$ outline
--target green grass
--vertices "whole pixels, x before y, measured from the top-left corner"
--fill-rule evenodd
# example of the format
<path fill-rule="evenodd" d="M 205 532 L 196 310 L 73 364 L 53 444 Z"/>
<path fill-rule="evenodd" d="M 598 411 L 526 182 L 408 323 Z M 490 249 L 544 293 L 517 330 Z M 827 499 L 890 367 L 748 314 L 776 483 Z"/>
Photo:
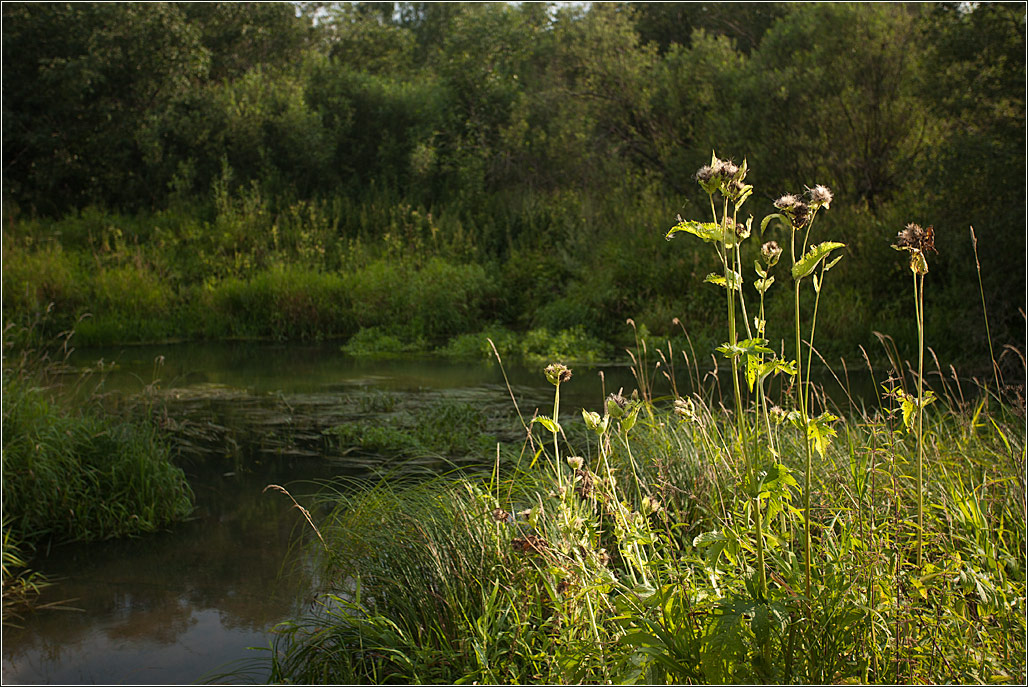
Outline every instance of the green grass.
<path fill-rule="evenodd" d="M 538 428 L 526 452 L 504 449 L 488 478 L 443 478 L 412 485 L 347 486 L 320 496 L 333 510 L 316 523 L 327 541 L 317 613 L 279 626 L 271 661 L 273 682 L 420 682 L 559 683 L 620 681 L 654 683 L 761 682 L 1019 682 L 1024 676 L 1025 545 L 1023 408 L 990 399 L 989 405 L 961 405 L 954 399 L 926 414 L 926 525 L 923 568 L 916 567 L 916 443 L 895 413 L 851 413 L 838 427 L 838 436 L 824 457 L 814 456 L 812 598 L 804 600 L 803 531 L 798 486 L 786 476 L 803 472 L 803 441 L 788 424 L 775 425 L 784 467 L 763 474 L 768 591 L 764 598 L 756 585 L 753 523 L 742 463 L 724 448 L 735 422 L 721 414 L 708 394 L 698 393 L 675 414 L 666 402 L 644 406 L 630 433 L 609 430 L 561 452 L 583 456 L 582 467 L 554 466 L 549 432 Z"/>
<path fill-rule="evenodd" d="M 171 465 L 168 447 L 151 425 L 105 417 L 94 411 L 70 411 L 43 390 L 5 373 L 3 393 L 4 438 L 3 445 L 3 470 L 4 520 L 21 542 L 34 543 L 98 540 L 152 531 L 188 516 L 192 506 L 192 494 L 181 470 Z"/>
<path fill-rule="evenodd" d="M 171 463 L 169 446 L 150 420 L 122 418 L 106 414 L 93 399 L 83 400 L 55 383 L 62 366 L 57 357 L 36 347 L 40 333 L 9 328 L 6 333 L 2 404 L 3 420 L 2 468 L 4 559 L 4 624 L 18 617 L 22 607 L 33 606 L 37 593 L 49 583 L 43 574 L 28 569 L 35 550 L 71 541 L 94 541 L 153 532 L 190 516 L 194 497 L 182 471 Z"/>

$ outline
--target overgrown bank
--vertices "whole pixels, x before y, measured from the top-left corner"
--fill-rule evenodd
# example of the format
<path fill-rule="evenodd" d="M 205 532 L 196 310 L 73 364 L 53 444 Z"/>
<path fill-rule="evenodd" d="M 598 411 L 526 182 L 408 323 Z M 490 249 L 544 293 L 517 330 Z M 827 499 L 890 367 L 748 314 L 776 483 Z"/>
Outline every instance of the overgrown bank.
<path fill-rule="evenodd" d="M 31 603 L 44 578 L 25 569 L 36 551 L 70 541 L 95 541 L 152 532 L 188 517 L 193 508 L 193 495 L 182 470 L 172 464 L 169 445 L 156 427 L 145 421 L 115 417 L 104 412 L 99 406 L 72 399 L 60 389 L 54 373 L 58 367 L 31 353 L 6 350 L 3 373 L 3 445 L 2 449 L 4 622 L 17 617 L 20 606 Z"/>
<path fill-rule="evenodd" d="M 917 562 L 916 440 L 893 401 L 887 399 L 836 424 L 837 436 L 814 460 L 813 571 L 810 595 L 804 591 L 803 440 L 787 420 L 770 428 L 780 450 L 752 486 L 733 446 L 734 419 L 718 410 L 712 388 L 702 388 L 673 404 L 638 402 L 613 396 L 605 409 L 558 409 L 559 436 L 540 421 L 520 453 L 503 451 L 487 477 L 343 489 L 321 494 L 333 513 L 316 521 L 325 583 L 315 614 L 283 625 L 266 661 L 273 682 L 420 683 L 720 683 L 941 682 L 1018 684 L 1025 676 L 1024 408 L 991 396 L 969 405 L 946 393 L 927 418 L 924 560 Z M 761 592 L 757 564 L 758 535 L 763 541 L 768 588 Z M 761 534 L 754 529 L 754 497 L 758 494 L 765 518 Z"/>

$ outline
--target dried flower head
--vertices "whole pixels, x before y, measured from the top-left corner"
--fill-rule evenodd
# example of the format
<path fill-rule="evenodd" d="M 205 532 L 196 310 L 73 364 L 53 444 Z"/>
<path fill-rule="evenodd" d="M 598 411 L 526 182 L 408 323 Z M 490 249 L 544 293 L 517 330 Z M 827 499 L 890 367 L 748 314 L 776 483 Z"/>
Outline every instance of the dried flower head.
<path fill-rule="evenodd" d="M 786 193 L 773 202 L 773 205 L 777 208 L 784 211 L 791 211 L 796 205 L 800 203 L 800 199 L 794 195 Z"/>
<path fill-rule="evenodd" d="M 587 499 L 593 494 L 594 486 L 594 478 L 588 471 L 581 469 L 575 469 L 575 491 L 578 496 L 583 499 Z"/>
<path fill-rule="evenodd" d="M 774 266 L 778 261 L 782 253 L 782 248 L 774 241 L 768 241 L 761 246 L 761 256 L 765 263 L 769 268 Z"/>
<path fill-rule="evenodd" d="M 798 229 L 804 226 L 808 222 L 810 207 L 805 203 L 799 202 L 789 211 L 787 213 L 792 220 L 793 226 Z"/>
<path fill-rule="evenodd" d="M 584 461 L 583 457 L 577 456 L 571 456 L 566 459 L 570 467 L 575 470 L 578 470 L 582 468 Z"/>
<path fill-rule="evenodd" d="M 714 168 L 716 174 L 722 178 L 726 182 L 731 180 L 736 176 L 739 171 L 739 167 L 730 160 L 718 160 Z"/>
<path fill-rule="evenodd" d="M 815 208 L 823 207 L 828 210 L 833 197 L 832 192 L 825 186 L 821 185 L 817 185 L 807 191 L 809 199 L 810 205 Z"/>
<path fill-rule="evenodd" d="M 705 165 L 698 170 L 695 176 L 697 181 L 707 194 L 712 196 L 715 192 L 719 190 L 721 183 L 721 178 L 716 168 L 717 164 L 716 158 L 712 165 Z"/>
<path fill-rule="evenodd" d="M 930 226 L 926 229 L 915 223 L 910 223 L 897 234 L 896 243 L 892 246 L 898 250 L 905 250 L 910 252 L 910 268 L 916 275 L 924 275 L 929 271 L 925 255 L 926 251 L 938 252 L 934 245 L 934 227 Z"/>
<path fill-rule="evenodd" d="M 570 380 L 572 376 L 571 370 L 563 364 L 559 363 L 554 363 L 547 366 L 544 371 L 546 377 L 549 382 L 555 386 Z"/>
<path fill-rule="evenodd" d="M 534 553 L 541 554 L 545 552 L 548 547 L 547 542 L 543 539 L 535 535 L 530 534 L 523 537 L 514 538 L 511 542 L 512 547 L 516 552 L 523 553 Z"/>
<path fill-rule="evenodd" d="M 897 234 L 897 242 L 895 246 L 898 249 L 916 250 L 923 252 L 930 250 L 937 253 L 934 244 L 934 227 L 930 225 L 927 229 L 923 229 L 917 223 L 909 223 L 906 227 Z"/>

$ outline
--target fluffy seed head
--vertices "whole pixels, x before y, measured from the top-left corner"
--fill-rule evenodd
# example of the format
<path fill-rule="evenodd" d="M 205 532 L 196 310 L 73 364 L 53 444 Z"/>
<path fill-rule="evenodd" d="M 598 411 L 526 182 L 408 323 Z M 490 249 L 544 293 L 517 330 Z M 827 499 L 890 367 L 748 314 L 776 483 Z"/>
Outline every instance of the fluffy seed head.
<path fill-rule="evenodd" d="M 782 253 L 782 248 L 774 241 L 768 241 L 761 246 L 761 254 L 764 261 L 767 266 L 770 267 L 774 266 L 778 261 Z"/>
<path fill-rule="evenodd" d="M 795 195 L 786 193 L 774 201 L 774 206 L 779 209 L 785 211 L 793 209 L 801 201 Z"/>
<path fill-rule="evenodd" d="M 718 160 L 715 166 L 715 172 L 726 181 L 731 179 L 738 173 L 739 169 L 731 160 Z"/>
<path fill-rule="evenodd" d="M 710 181 L 716 173 L 710 165 L 705 165 L 696 172 L 695 176 L 696 180 L 702 184 Z"/>
<path fill-rule="evenodd" d="M 808 194 L 811 206 L 816 208 L 823 207 L 828 210 L 833 197 L 832 192 L 825 186 L 821 185 L 817 185 L 811 189 L 808 189 Z"/>

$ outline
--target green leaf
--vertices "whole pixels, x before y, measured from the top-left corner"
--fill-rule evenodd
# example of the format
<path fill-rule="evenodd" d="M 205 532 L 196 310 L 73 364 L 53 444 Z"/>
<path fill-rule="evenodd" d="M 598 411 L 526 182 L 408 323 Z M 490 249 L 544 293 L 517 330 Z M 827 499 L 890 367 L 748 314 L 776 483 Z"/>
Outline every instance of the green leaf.
<path fill-rule="evenodd" d="M 627 433 L 629 431 L 634 427 L 642 404 L 638 402 L 633 402 L 623 418 L 620 422 L 622 430 Z"/>
<path fill-rule="evenodd" d="M 670 241 L 676 233 L 684 231 L 694 235 L 709 243 L 721 243 L 722 239 L 722 230 L 720 224 L 707 222 L 699 222 L 686 220 L 679 223 L 672 227 L 667 233 L 665 238 Z"/>
<path fill-rule="evenodd" d="M 729 359 L 745 354 L 752 355 L 763 354 L 770 354 L 774 352 L 766 347 L 767 339 L 754 338 L 738 342 L 735 346 L 727 342 L 715 349 Z"/>
<path fill-rule="evenodd" d="M 532 419 L 532 424 L 538 423 L 543 425 L 548 430 L 553 433 L 557 433 L 561 431 L 561 427 L 549 417 L 545 416 L 539 416 Z"/>
<path fill-rule="evenodd" d="M 793 265 L 792 272 L 794 279 L 801 279 L 811 274 L 818 263 L 828 255 L 831 251 L 845 246 L 845 244 L 834 242 L 825 242 L 812 246 L 802 258 Z"/>
<path fill-rule="evenodd" d="M 754 286 L 757 291 L 762 294 L 766 292 L 775 281 L 775 279 L 772 275 L 771 277 L 763 278 L 755 281 Z"/>
<path fill-rule="evenodd" d="M 764 218 L 761 223 L 760 228 L 761 236 L 765 231 L 767 226 L 771 220 L 776 219 L 780 220 L 787 230 L 792 228 L 791 222 L 784 214 L 778 213 L 772 213 Z"/>
<path fill-rule="evenodd" d="M 707 283 L 711 283 L 726 288 L 726 284 L 727 284 L 725 276 L 714 273 L 710 273 L 705 277 L 704 282 Z M 737 291 L 740 289 L 742 283 L 742 279 L 738 272 L 730 270 L 728 280 L 730 280 L 732 290 Z"/>
<path fill-rule="evenodd" d="M 787 363 L 777 359 L 761 361 L 758 357 L 747 355 L 747 368 L 746 373 L 750 391 L 753 391 L 755 382 L 759 380 L 761 382 L 773 373 L 785 372 L 791 375 L 795 375 L 795 364 L 791 361 Z"/>
<path fill-rule="evenodd" d="M 821 458 L 824 459 L 828 445 L 830 445 L 831 438 L 836 436 L 836 430 L 829 424 L 839 419 L 826 411 L 819 416 L 810 421 L 807 432 L 808 438 L 813 444 Z"/>

